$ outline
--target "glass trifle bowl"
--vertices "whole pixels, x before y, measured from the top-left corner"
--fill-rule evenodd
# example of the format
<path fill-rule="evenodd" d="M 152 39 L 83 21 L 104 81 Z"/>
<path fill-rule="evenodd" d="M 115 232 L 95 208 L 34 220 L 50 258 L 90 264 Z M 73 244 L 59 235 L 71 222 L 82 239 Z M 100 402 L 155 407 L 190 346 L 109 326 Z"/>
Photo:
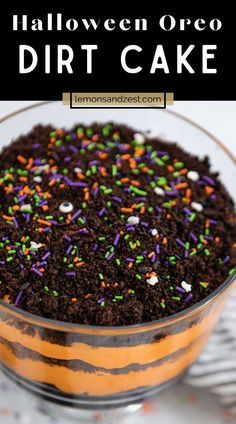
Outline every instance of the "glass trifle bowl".
<path fill-rule="evenodd" d="M 198 357 L 205 345 L 232 289 L 236 280 L 236 274 L 234 271 L 220 287 L 203 300 L 185 310 L 160 320 L 137 325 L 117 327 L 88 326 L 56 321 L 30 314 L 9 304 L 5 300 L 0 300 L 0 360 L 2 371 L 22 387 L 45 401 L 48 408 L 64 412 L 77 419 L 89 419 L 91 411 L 106 410 L 132 411 L 140 405 L 144 399 L 151 396 L 179 378 Z M 182 117 L 167 110 L 146 109 L 112 110 L 72 110 L 64 106 L 59 102 L 47 102 L 16 112 L 3 119 L 0 124 L 0 147 L 5 146 L 21 134 L 25 134 L 36 124 L 51 124 L 56 127 L 71 127 L 76 123 L 81 122 L 87 125 L 93 122 L 103 122 L 113 121 L 126 124 L 140 131 L 151 130 L 151 135 L 158 136 L 167 141 L 175 141 L 186 150 L 201 157 L 206 155 L 210 157 L 212 169 L 220 172 L 220 177 L 235 201 L 236 189 L 235 183 L 236 171 L 235 160 L 221 143 L 197 125 Z"/>

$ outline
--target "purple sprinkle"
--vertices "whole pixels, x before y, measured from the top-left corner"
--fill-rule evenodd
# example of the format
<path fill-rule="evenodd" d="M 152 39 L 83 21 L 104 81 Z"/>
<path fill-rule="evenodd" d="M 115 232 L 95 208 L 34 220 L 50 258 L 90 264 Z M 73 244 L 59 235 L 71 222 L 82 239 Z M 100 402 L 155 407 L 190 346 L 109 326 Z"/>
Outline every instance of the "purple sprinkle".
<path fill-rule="evenodd" d="M 208 176 L 203 176 L 203 180 L 207 182 L 209 185 L 214 186 L 215 186 L 215 181 L 211 178 Z"/>
<path fill-rule="evenodd" d="M 66 274 L 64 275 L 74 277 L 76 276 L 76 273 L 71 271 L 72 272 L 66 272 Z"/>
<path fill-rule="evenodd" d="M 132 232 L 135 231 L 135 227 L 131 225 L 128 225 L 130 226 L 126 226 L 128 227 L 126 228 L 128 232 Z"/>
<path fill-rule="evenodd" d="M 185 293 L 185 290 L 182 288 L 178 286 L 176 286 L 175 289 L 177 291 L 180 293 Z"/>
<path fill-rule="evenodd" d="M 41 277 L 43 276 L 43 273 L 42 273 L 38 270 L 35 268 L 30 269 L 36 274 Z"/>
<path fill-rule="evenodd" d="M 22 271 L 24 269 L 24 265 L 22 264 L 19 265 L 19 266 Z"/>
<path fill-rule="evenodd" d="M 69 241 L 67 242 L 71 242 L 72 241 L 71 237 L 68 236 L 64 236 L 64 240 Z"/>
<path fill-rule="evenodd" d="M 176 242 L 181 246 L 184 248 L 185 248 L 185 244 L 181 239 L 177 238 L 176 237 Z"/>
<path fill-rule="evenodd" d="M 105 301 L 105 298 L 101 298 L 96 302 L 99 304 Z"/>
<path fill-rule="evenodd" d="M 157 204 L 155 207 L 158 212 L 160 213 L 162 210 Z"/>
<path fill-rule="evenodd" d="M 223 263 L 224 264 L 225 264 L 230 260 L 230 256 L 228 255 L 224 258 Z"/>
<path fill-rule="evenodd" d="M 5 261 L 0 261 L 0 265 L 4 265 L 5 263 Z"/>
<path fill-rule="evenodd" d="M 218 221 L 213 219 L 209 219 L 209 221 L 208 219 L 209 223 L 214 225 L 218 224 Z"/>
<path fill-rule="evenodd" d="M 172 190 L 166 190 L 165 193 L 166 195 L 171 196 L 176 196 L 177 195 L 176 191 Z"/>
<path fill-rule="evenodd" d="M 136 261 L 132 258 L 126 258 L 126 261 L 129 262 L 133 262 Z"/>
<path fill-rule="evenodd" d="M 187 258 L 189 257 L 189 251 L 187 250 L 185 250 L 184 257 Z"/>
<path fill-rule="evenodd" d="M 4 241 L 8 240 L 8 236 L 4 236 L 3 238 L 2 236 L 2 241 Z"/>
<path fill-rule="evenodd" d="M 160 246 L 158 243 L 155 248 L 157 254 L 160 254 Z"/>
<path fill-rule="evenodd" d="M 47 265 L 47 262 L 45 261 L 43 261 L 39 263 L 33 265 L 33 267 L 39 267 Z"/>
<path fill-rule="evenodd" d="M 189 293 L 185 299 L 184 298 L 184 303 L 186 303 L 192 299 L 193 297 L 193 296 L 190 292 L 190 295 Z"/>
<path fill-rule="evenodd" d="M 122 199 L 120 197 L 116 196 L 112 196 L 112 198 L 115 202 L 122 203 Z"/>
<path fill-rule="evenodd" d="M 115 252 L 114 252 L 110 253 L 110 254 L 107 258 L 108 261 L 110 261 L 113 257 L 115 254 Z"/>
<path fill-rule="evenodd" d="M 45 227 L 42 231 L 43 233 L 51 231 L 51 228 L 49 227 Z"/>
<path fill-rule="evenodd" d="M 183 210 L 189 215 L 191 215 L 192 214 L 190 210 L 186 207 L 184 207 Z"/>
<path fill-rule="evenodd" d="M 157 151 L 158 156 L 160 157 L 168 155 L 168 152 L 167 151 L 163 151 L 159 150 L 161 151 Z"/>
<path fill-rule="evenodd" d="M 33 145 L 32 143 L 32 148 L 37 149 L 41 146 L 40 145 L 39 143 L 34 143 Z"/>
<path fill-rule="evenodd" d="M 70 245 L 66 251 L 66 254 L 69 255 L 73 248 L 73 245 Z"/>
<path fill-rule="evenodd" d="M 48 204 L 48 201 L 46 200 L 42 201 L 39 203 L 40 208 L 41 207 L 45 205 Z"/>
<path fill-rule="evenodd" d="M 211 241 L 215 240 L 214 239 L 214 237 L 213 236 L 209 236 L 205 235 L 204 238 L 205 239 Z"/>
<path fill-rule="evenodd" d="M 144 227 L 148 227 L 148 223 L 147 223 L 143 221 L 142 220 L 141 225 Z"/>
<path fill-rule="evenodd" d="M 94 161 L 89 161 L 89 167 L 91 166 L 95 166 L 94 165 L 96 166 L 98 163 L 98 161 L 96 160 L 92 160 Z"/>
<path fill-rule="evenodd" d="M 217 197 L 215 193 L 213 193 L 210 198 L 210 199 L 214 201 L 217 200 Z"/>
<path fill-rule="evenodd" d="M 19 303 L 23 293 L 23 290 L 21 290 L 17 296 L 16 300 L 15 301 L 14 306 L 17 306 Z"/>
<path fill-rule="evenodd" d="M 81 208 L 80 210 L 79 210 L 71 217 L 71 221 L 74 221 L 82 212 Z"/>
<path fill-rule="evenodd" d="M 106 210 L 106 208 L 104 207 L 99 211 L 98 216 L 101 217 L 103 216 Z"/>
<path fill-rule="evenodd" d="M 51 254 L 52 253 L 48 252 L 42 257 L 42 261 L 45 261 Z"/>
<path fill-rule="evenodd" d="M 73 153 L 77 153 L 78 151 L 78 150 L 75 146 L 71 145 L 70 144 L 69 148 Z"/>
<path fill-rule="evenodd" d="M 198 242 L 198 238 L 196 236 L 192 231 L 191 233 L 190 231 L 189 236 L 193 241 L 197 243 Z"/>
<path fill-rule="evenodd" d="M 26 194 L 22 195 L 19 199 L 18 197 L 18 200 L 20 203 L 24 201 L 27 197 L 27 195 Z"/>
<path fill-rule="evenodd" d="M 20 228 L 19 227 L 18 223 L 15 217 L 13 220 L 13 221 L 16 228 Z"/>
<path fill-rule="evenodd" d="M 94 196 L 97 196 L 99 189 L 99 187 L 96 187 L 93 191 Z"/>
<path fill-rule="evenodd" d="M 115 237 L 113 244 L 114 245 L 116 246 L 118 243 L 120 238 L 120 234 L 117 234 Z"/>
<path fill-rule="evenodd" d="M 98 246 L 97 242 L 96 245 L 95 243 L 92 250 L 95 252 L 96 250 L 97 252 Z"/>
<path fill-rule="evenodd" d="M 156 259 L 156 254 L 154 253 L 151 258 L 151 262 L 154 263 Z"/>

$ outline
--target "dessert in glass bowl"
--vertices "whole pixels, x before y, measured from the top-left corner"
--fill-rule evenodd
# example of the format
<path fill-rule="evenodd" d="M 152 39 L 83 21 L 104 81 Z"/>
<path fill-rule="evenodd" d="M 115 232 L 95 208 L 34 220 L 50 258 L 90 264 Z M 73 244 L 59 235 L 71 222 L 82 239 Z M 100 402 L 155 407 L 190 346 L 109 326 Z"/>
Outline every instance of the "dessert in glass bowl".
<path fill-rule="evenodd" d="M 48 400 L 63 405 L 89 409 L 121 407 L 140 402 L 179 377 L 195 360 L 203 349 L 235 280 L 236 244 L 236 232 L 232 177 L 236 164 L 213 139 L 193 125 L 166 111 L 78 111 L 68 111 L 57 103 L 48 103 L 23 112 L 2 123 L 1 140 L 4 146 L 0 158 L 0 275 L 0 358 L 3 371 L 24 387 Z M 214 152 L 220 148 L 221 168 L 217 168 Z M 158 135 L 158 126 L 167 130 L 166 139 Z"/>

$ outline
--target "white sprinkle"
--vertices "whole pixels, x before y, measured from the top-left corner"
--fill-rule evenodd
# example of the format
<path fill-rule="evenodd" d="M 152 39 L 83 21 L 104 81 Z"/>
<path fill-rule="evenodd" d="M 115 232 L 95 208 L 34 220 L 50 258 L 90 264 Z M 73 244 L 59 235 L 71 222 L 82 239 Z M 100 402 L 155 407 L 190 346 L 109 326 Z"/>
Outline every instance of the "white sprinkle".
<path fill-rule="evenodd" d="M 39 183 L 43 182 L 42 181 L 42 177 L 40 176 L 36 176 L 33 178 L 34 182 Z"/>
<path fill-rule="evenodd" d="M 190 171 L 192 170 L 188 171 L 187 176 L 189 179 L 195 182 L 198 181 L 200 177 L 198 172 L 194 171 Z"/>
<path fill-rule="evenodd" d="M 33 241 L 31 241 L 30 244 L 31 246 L 29 247 L 36 249 L 38 249 L 42 247 L 43 245 L 41 243 L 37 243 Z"/>
<path fill-rule="evenodd" d="M 81 168 L 77 167 L 75 167 L 74 170 L 75 173 L 82 173 L 83 171 Z"/>
<path fill-rule="evenodd" d="M 191 201 L 191 207 L 198 212 L 202 212 L 203 211 L 203 207 L 202 204 L 193 201 L 192 203 Z"/>
<path fill-rule="evenodd" d="M 69 213 L 73 211 L 74 207 L 72 203 L 66 201 L 62 203 L 61 203 L 59 207 L 60 212 L 65 213 Z"/>
<path fill-rule="evenodd" d="M 38 166 L 38 171 L 43 171 L 47 169 L 48 167 L 49 169 L 49 164 L 44 164 L 46 165 L 42 165 Z"/>
<path fill-rule="evenodd" d="M 23 204 L 22 206 L 21 204 L 20 211 L 20 212 L 29 213 L 33 212 L 32 211 L 32 207 L 31 204 Z"/>
<path fill-rule="evenodd" d="M 154 229 L 151 230 L 151 234 L 154 236 L 156 236 L 158 234 L 158 230 L 154 228 Z"/>
<path fill-rule="evenodd" d="M 145 143 L 145 138 L 143 134 L 139 133 L 135 133 L 134 136 L 135 141 L 139 144 L 142 145 Z"/>
<path fill-rule="evenodd" d="M 153 275 L 148 279 L 146 281 L 149 285 L 154 286 L 158 281 L 158 277 L 154 275 Z"/>
<path fill-rule="evenodd" d="M 192 285 L 183 280 L 181 283 L 181 287 L 187 292 L 191 292 L 192 288 Z"/>
<path fill-rule="evenodd" d="M 166 195 L 165 194 L 165 191 L 160 187 L 155 187 L 154 190 L 155 194 L 162 196 Z"/>
<path fill-rule="evenodd" d="M 135 225 L 139 224 L 140 220 L 140 218 L 135 216 L 130 216 L 127 221 L 129 223 L 133 225 Z"/>

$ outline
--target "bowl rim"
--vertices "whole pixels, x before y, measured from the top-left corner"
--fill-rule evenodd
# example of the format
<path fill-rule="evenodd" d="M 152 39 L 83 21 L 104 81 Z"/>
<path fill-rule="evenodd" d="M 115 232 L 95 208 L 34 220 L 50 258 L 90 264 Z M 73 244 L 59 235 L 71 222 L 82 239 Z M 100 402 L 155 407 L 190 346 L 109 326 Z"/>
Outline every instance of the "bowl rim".
<path fill-rule="evenodd" d="M 66 329 L 73 331 L 83 331 L 99 333 L 101 332 L 105 334 L 114 333 L 118 336 L 127 331 L 145 331 L 153 327 L 162 327 L 186 318 L 194 313 L 199 311 L 208 304 L 213 302 L 213 300 L 226 290 L 234 281 L 236 284 L 236 269 L 222 284 L 209 295 L 195 304 L 181 311 L 158 320 L 150 321 L 139 324 L 126 325 L 122 326 L 104 326 L 80 324 L 46 318 L 42 316 L 30 313 L 6 302 L 0 298 L 0 307 L 22 318 L 37 325 L 47 328 L 53 327 L 60 331 L 66 331 Z M 205 134 L 216 144 L 222 149 L 232 162 L 236 165 L 236 158 L 230 150 L 225 146 L 223 142 L 216 137 L 209 131 L 193 120 L 177 112 L 165 109 L 165 112 L 189 124 Z M 7 114 L 0 118 L 0 124 L 20 114 L 36 108 L 55 103 L 59 103 L 59 101 L 49 101 L 40 102 L 25 106 Z"/>

